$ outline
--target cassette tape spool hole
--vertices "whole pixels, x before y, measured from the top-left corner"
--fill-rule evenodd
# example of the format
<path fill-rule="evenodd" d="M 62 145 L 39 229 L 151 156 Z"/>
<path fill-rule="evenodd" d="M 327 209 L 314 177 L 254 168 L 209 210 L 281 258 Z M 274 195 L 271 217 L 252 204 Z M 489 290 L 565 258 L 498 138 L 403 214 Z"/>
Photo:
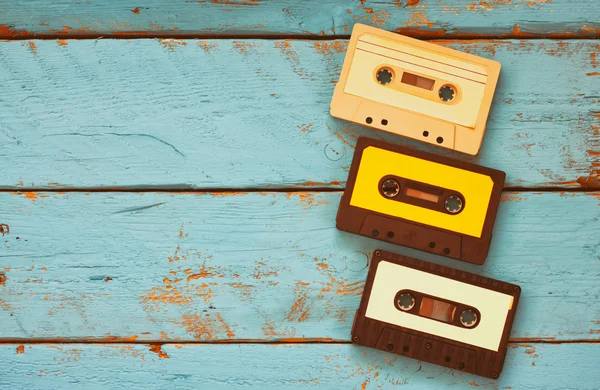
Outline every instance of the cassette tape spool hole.
<path fill-rule="evenodd" d="M 391 83 L 392 82 L 394 78 L 394 74 L 393 70 L 387 67 L 381 67 L 376 73 L 376 78 L 378 83 L 382 85 L 386 85 Z"/>
<path fill-rule="evenodd" d="M 391 179 L 387 179 L 382 183 L 381 190 L 384 196 L 388 198 L 392 198 L 398 195 L 400 191 L 400 185 L 397 180 Z"/>
<path fill-rule="evenodd" d="M 477 324 L 478 320 L 478 316 L 476 312 L 474 310 L 470 309 L 465 309 L 460 315 L 460 321 L 462 325 L 468 328 L 471 328 Z"/>
<path fill-rule="evenodd" d="M 449 102 L 453 101 L 456 97 L 456 88 L 451 85 L 447 84 L 442 86 L 439 90 L 438 94 L 441 100 L 445 102 Z"/>
<path fill-rule="evenodd" d="M 410 292 L 406 291 L 401 291 L 396 294 L 395 303 L 396 308 L 402 311 L 409 311 L 415 306 L 416 302 L 415 298 Z"/>
<path fill-rule="evenodd" d="M 449 195 L 446 199 L 444 203 L 444 207 L 448 213 L 453 214 L 457 214 L 461 212 L 463 208 L 464 204 L 464 203 L 461 197 L 457 195 Z"/>

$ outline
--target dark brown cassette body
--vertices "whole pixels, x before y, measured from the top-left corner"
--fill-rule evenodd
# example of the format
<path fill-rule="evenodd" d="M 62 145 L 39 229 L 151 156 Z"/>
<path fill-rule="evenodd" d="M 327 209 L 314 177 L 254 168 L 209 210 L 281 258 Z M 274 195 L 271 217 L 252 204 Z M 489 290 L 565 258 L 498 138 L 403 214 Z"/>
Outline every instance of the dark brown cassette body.
<path fill-rule="evenodd" d="M 384 251 L 378 250 L 373 255 L 362 299 L 352 327 L 352 339 L 354 343 L 494 379 L 498 378 L 502 369 L 507 349 L 507 345 L 521 291 L 519 286 Z M 406 296 L 406 291 L 414 296 L 404 304 L 401 297 Z M 469 319 L 464 316 L 468 311 L 477 313 Z M 451 334 L 456 338 L 445 337 Z"/>
<path fill-rule="evenodd" d="M 385 241 L 476 264 L 483 264 L 488 254 L 494 224 L 505 179 L 504 172 L 470 163 L 407 148 L 368 138 L 359 137 L 345 191 L 342 197 L 336 219 L 338 229 Z"/>

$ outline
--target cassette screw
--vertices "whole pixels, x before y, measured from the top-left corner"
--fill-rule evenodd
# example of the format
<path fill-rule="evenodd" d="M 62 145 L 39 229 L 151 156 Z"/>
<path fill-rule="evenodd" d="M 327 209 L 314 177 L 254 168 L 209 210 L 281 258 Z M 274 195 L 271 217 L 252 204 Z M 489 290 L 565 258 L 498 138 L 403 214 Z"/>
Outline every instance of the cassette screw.
<path fill-rule="evenodd" d="M 374 256 L 378 257 L 381 256 L 381 252 L 380 250 L 376 250 L 374 253 Z"/>
<path fill-rule="evenodd" d="M 358 336 L 354 336 L 353 338 L 353 342 L 358 343 L 360 340 Z"/>
<path fill-rule="evenodd" d="M 514 292 L 520 292 L 521 290 L 519 286 L 514 286 L 513 289 Z"/>
<path fill-rule="evenodd" d="M 383 193 L 384 196 L 388 198 L 392 198 L 398 195 L 400 191 L 400 185 L 396 180 L 392 179 L 386 179 L 382 184 L 381 189 Z"/>
<path fill-rule="evenodd" d="M 386 348 L 388 351 L 392 351 L 394 349 L 394 345 L 390 343 L 390 344 L 387 345 Z"/>
<path fill-rule="evenodd" d="M 492 372 L 492 377 L 493 379 L 497 379 L 499 375 L 497 372 Z"/>
<path fill-rule="evenodd" d="M 432 344 L 430 343 L 426 343 L 425 347 L 427 348 L 425 349 L 431 349 L 432 348 Z"/>

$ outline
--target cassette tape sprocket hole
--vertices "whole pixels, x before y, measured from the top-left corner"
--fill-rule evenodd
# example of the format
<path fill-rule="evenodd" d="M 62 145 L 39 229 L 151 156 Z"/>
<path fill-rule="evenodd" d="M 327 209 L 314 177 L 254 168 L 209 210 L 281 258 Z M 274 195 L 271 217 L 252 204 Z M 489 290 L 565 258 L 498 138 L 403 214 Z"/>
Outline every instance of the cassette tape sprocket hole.
<path fill-rule="evenodd" d="M 439 90 L 439 96 L 441 100 L 445 102 L 449 102 L 453 101 L 456 97 L 456 90 L 454 86 L 450 85 L 443 85 Z"/>
<path fill-rule="evenodd" d="M 387 67 L 383 67 L 378 70 L 376 74 L 376 78 L 379 84 L 384 85 L 390 84 L 393 81 L 394 75 L 393 71 L 389 68 Z"/>
<path fill-rule="evenodd" d="M 462 198 L 457 195 L 451 195 L 446 198 L 446 199 L 444 203 L 444 206 L 447 211 L 451 214 L 456 214 L 463 210 L 463 206 L 464 204 Z"/>
<path fill-rule="evenodd" d="M 415 305 L 416 301 L 413 295 L 408 292 L 400 292 L 396 297 L 396 306 L 399 310 L 404 311 L 410 311 Z"/>
<path fill-rule="evenodd" d="M 460 321 L 463 326 L 470 328 L 476 325 L 478 321 L 478 316 L 476 312 L 474 310 L 470 309 L 465 309 L 460 315 Z"/>
<path fill-rule="evenodd" d="M 388 198 L 392 198 L 396 196 L 400 191 L 400 185 L 396 180 L 392 179 L 386 179 L 382 184 L 381 189 L 384 196 Z"/>

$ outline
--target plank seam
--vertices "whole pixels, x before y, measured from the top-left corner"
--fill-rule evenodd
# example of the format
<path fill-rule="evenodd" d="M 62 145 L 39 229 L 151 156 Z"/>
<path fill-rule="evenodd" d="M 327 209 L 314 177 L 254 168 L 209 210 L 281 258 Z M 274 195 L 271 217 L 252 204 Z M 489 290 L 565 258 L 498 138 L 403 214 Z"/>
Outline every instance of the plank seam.
<path fill-rule="evenodd" d="M 70 340 L 60 339 L 0 339 L 0 344 L 27 344 L 31 345 L 36 344 L 113 344 L 136 345 L 164 345 L 168 344 L 189 345 L 237 344 L 337 344 L 352 344 L 352 342 L 347 340 L 317 339 L 279 339 L 271 340 L 249 339 L 225 340 L 205 341 L 189 340 L 185 341 L 171 340 L 132 340 L 128 338 L 119 339 L 118 337 L 107 339 L 74 339 Z M 544 338 L 516 338 L 514 339 L 509 339 L 509 344 L 520 344 L 524 343 L 533 344 L 600 344 L 600 339 L 594 339 L 560 340 Z"/>
<path fill-rule="evenodd" d="M 316 41 L 349 40 L 350 34 L 336 35 L 315 35 L 293 34 L 207 34 L 185 33 L 125 32 L 113 32 L 102 34 L 64 34 L 30 33 L 22 35 L 10 35 L 0 34 L 0 40 L 9 41 L 38 40 L 86 40 L 109 39 L 121 40 L 144 39 L 178 39 L 182 40 L 191 39 L 214 40 L 248 40 L 252 39 L 263 40 L 299 40 Z M 439 41 L 450 40 L 468 40 L 472 41 L 481 40 L 511 39 L 526 40 L 594 40 L 600 38 L 600 32 L 592 34 L 580 33 L 553 33 L 539 34 L 535 33 L 519 34 L 511 33 L 495 35 L 491 34 L 451 34 L 447 36 L 442 36 L 435 32 L 418 34 L 399 32 L 403 35 L 423 40 L 435 40 Z"/>
<path fill-rule="evenodd" d="M 106 192 L 125 193 L 163 193 L 194 194 L 216 194 L 239 193 L 285 193 L 328 192 L 341 192 L 345 191 L 345 187 L 312 187 L 308 184 L 299 184 L 294 187 L 277 187 L 273 188 L 269 187 L 259 188 L 193 188 L 177 187 L 173 188 L 165 187 L 63 187 L 38 187 L 34 188 L 18 187 L 0 187 L 0 193 L 13 193 L 17 194 L 24 193 L 102 193 Z M 561 193 L 566 192 L 574 192 L 589 193 L 598 192 L 600 188 L 593 188 L 545 187 L 509 187 L 503 187 L 503 192 L 546 192 L 550 193 L 555 192 Z"/>

